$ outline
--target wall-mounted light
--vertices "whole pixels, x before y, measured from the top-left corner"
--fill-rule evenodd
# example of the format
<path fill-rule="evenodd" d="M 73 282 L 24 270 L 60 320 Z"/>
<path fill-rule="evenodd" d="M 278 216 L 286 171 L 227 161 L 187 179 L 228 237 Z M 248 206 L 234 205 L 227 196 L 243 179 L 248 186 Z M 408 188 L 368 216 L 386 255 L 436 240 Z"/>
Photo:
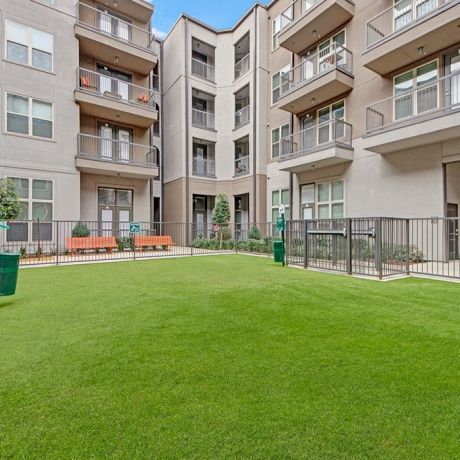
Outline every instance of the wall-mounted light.
<path fill-rule="evenodd" d="M 315 104 L 316 100 L 316 98 L 312 98 L 311 100 L 311 104 Z"/>
<path fill-rule="evenodd" d="M 120 57 L 116 56 L 114 58 L 114 63 L 117 64 L 118 64 L 119 60 L 119 58 Z"/>
<path fill-rule="evenodd" d="M 426 48 L 422 46 L 418 48 L 418 55 L 420 56 L 424 56 L 426 54 L 425 49 Z"/>
<path fill-rule="evenodd" d="M 118 6 L 118 2 L 115 0 L 114 0 L 113 4 L 115 8 L 116 7 Z"/>

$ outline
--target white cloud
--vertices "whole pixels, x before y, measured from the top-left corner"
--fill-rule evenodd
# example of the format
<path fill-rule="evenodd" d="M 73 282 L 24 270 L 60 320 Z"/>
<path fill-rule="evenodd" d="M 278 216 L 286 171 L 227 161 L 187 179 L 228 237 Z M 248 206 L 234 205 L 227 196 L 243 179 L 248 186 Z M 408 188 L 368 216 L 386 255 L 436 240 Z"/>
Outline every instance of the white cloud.
<path fill-rule="evenodd" d="M 160 30 L 154 27 L 152 27 L 152 32 L 156 38 L 160 39 L 161 40 L 165 38 L 167 34 L 167 33 Z"/>

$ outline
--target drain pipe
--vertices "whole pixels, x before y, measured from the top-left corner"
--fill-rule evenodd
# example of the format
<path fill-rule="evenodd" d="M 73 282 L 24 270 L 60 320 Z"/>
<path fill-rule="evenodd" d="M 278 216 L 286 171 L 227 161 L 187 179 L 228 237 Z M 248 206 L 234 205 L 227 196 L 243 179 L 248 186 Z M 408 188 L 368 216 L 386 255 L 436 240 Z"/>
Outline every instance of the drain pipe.
<path fill-rule="evenodd" d="M 254 12 L 255 31 L 254 36 L 254 45 L 253 70 L 254 73 L 253 80 L 253 146 L 252 150 L 253 156 L 253 223 L 256 225 L 257 221 L 257 154 L 256 156 L 257 148 L 257 103 L 256 105 L 257 97 L 257 70 L 257 52 L 258 42 L 257 38 L 258 30 L 258 7 L 256 4 Z"/>
<path fill-rule="evenodd" d="M 188 84 L 189 66 L 188 35 L 189 27 L 188 18 L 185 17 L 185 74 L 184 78 L 185 86 L 185 136 L 186 140 L 185 153 L 185 170 L 186 176 L 185 199 L 186 219 L 185 217 L 186 229 L 186 241 L 188 245 L 190 242 L 189 220 L 190 210 L 190 200 L 189 193 L 190 195 L 189 173 L 190 175 L 189 166 L 189 91 Z"/>

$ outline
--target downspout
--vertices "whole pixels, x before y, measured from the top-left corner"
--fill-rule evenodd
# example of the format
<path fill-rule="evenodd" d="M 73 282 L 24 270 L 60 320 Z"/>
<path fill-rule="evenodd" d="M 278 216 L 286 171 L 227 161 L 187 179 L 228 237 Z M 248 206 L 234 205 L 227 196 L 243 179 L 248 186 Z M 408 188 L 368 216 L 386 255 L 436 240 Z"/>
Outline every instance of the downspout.
<path fill-rule="evenodd" d="M 185 17 L 185 65 L 185 73 L 184 77 L 185 87 L 185 136 L 186 140 L 185 153 L 185 171 L 186 175 L 185 194 L 185 201 L 186 217 L 185 221 L 186 225 L 186 241 L 188 245 L 190 241 L 189 225 L 190 221 L 189 215 L 190 213 L 190 201 L 189 196 L 190 192 L 189 175 L 189 94 L 188 81 L 189 63 L 188 40 L 188 30 L 189 26 L 187 17 Z"/>
<path fill-rule="evenodd" d="M 163 87 L 163 61 L 163 40 L 160 43 L 160 73 L 159 77 L 160 79 L 159 83 L 160 101 L 160 180 L 161 184 L 160 189 L 161 189 L 160 196 L 160 220 L 162 224 L 164 220 L 164 189 L 165 191 L 164 182 L 164 160 L 165 156 L 164 147 L 164 107 L 163 100 L 164 102 Z"/>
<path fill-rule="evenodd" d="M 257 37 L 258 33 L 258 10 L 256 5 L 254 12 L 254 20 L 255 24 L 254 31 L 254 47 L 253 68 L 254 70 L 253 85 L 253 146 L 252 150 L 253 154 L 253 223 L 257 224 L 257 153 L 257 102 L 256 104 L 257 98 L 257 64 L 258 58 L 257 54 L 258 46 L 258 41 Z"/>
<path fill-rule="evenodd" d="M 293 194 L 294 178 L 294 174 L 293 172 L 289 172 L 289 198 L 290 220 L 293 220 L 294 209 L 293 206 Z M 290 115 L 290 135 L 292 136 L 294 132 L 294 115 L 292 112 Z M 291 52 L 291 69 L 295 68 L 294 67 L 294 54 L 295 53 Z"/>
<path fill-rule="evenodd" d="M 153 195 L 154 187 L 154 178 L 150 178 L 149 181 L 150 204 L 150 223 L 154 222 L 154 199 Z M 152 152 L 153 144 L 154 140 L 153 137 L 153 123 L 149 128 L 149 141 L 150 153 Z M 149 87 L 150 91 L 153 91 L 153 71 L 152 69 L 149 73 Z"/>

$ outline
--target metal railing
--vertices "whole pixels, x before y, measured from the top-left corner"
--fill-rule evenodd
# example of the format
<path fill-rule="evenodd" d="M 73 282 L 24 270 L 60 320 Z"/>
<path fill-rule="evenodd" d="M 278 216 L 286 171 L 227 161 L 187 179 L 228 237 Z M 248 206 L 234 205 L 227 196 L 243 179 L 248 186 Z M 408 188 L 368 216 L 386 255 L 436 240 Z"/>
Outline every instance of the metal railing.
<path fill-rule="evenodd" d="M 149 146 L 91 135 L 83 134 L 78 134 L 78 149 L 77 158 L 96 160 L 143 167 L 153 167 L 157 166 L 158 157 L 156 147 Z"/>
<path fill-rule="evenodd" d="M 447 4 L 453 0 L 400 0 L 391 7 L 386 9 L 370 20 L 366 23 L 367 47 L 369 48 L 381 42 L 432 13 L 437 11 L 438 12 Z"/>
<path fill-rule="evenodd" d="M 214 66 L 210 65 L 192 57 L 192 74 L 197 75 L 207 80 L 214 82 L 215 80 L 215 70 Z"/>
<path fill-rule="evenodd" d="M 244 175 L 249 173 L 249 155 L 242 157 L 235 159 L 235 169 L 234 174 L 235 176 L 239 176 Z"/>
<path fill-rule="evenodd" d="M 245 56 L 235 63 L 235 71 L 234 78 L 237 79 L 244 75 L 249 71 L 250 67 L 250 55 L 249 53 L 245 55 Z"/>
<path fill-rule="evenodd" d="M 235 128 L 237 129 L 249 123 L 250 121 L 250 106 L 248 105 L 240 110 L 235 112 Z"/>
<path fill-rule="evenodd" d="M 93 71 L 79 67 L 76 74 L 77 82 L 77 88 L 83 91 L 94 93 L 108 99 L 117 101 L 153 110 L 155 110 L 156 106 L 155 94 L 153 90 L 143 87 Z"/>
<path fill-rule="evenodd" d="M 281 82 L 280 93 L 282 97 L 301 86 L 305 85 L 319 76 L 332 70 L 337 69 L 352 74 L 353 70 L 353 56 L 351 52 L 343 46 L 333 42 L 331 45 L 307 57 L 299 64 L 281 77 Z"/>
<path fill-rule="evenodd" d="M 348 148 L 352 148 L 352 125 L 342 120 L 333 120 L 316 125 L 291 135 L 279 141 L 279 160 L 281 161 L 309 154 L 319 150 L 325 149 L 334 146 L 338 146 Z"/>
<path fill-rule="evenodd" d="M 193 158 L 192 173 L 198 176 L 202 176 L 215 177 L 215 160 L 211 159 Z"/>
<path fill-rule="evenodd" d="M 449 110 L 460 108 L 460 72 L 429 81 L 412 89 L 390 97 L 366 107 L 366 132 L 369 133 L 382 129 L 403 123 L 412 123 L 423 117 L 444 113 Z"/>
<path fill-rule="evenodd" d="M 192 111 L 192 124 L 197 127 L 209 129 L 215 129 L 215 114 L 210 112 L 203 111 L 193 108 Z"/>
<path fill-rule="evenodd" d="M 102 6 L 98 9 L 81 2 L 77 2 L 77 21 L 81 24 L 89 27 L 120 41 L 126 42 L 138 48 L 154 54 L 158 54 L 155 38 L 150 29 L 143 29 L 117 17 L 105 11 Z"/>

